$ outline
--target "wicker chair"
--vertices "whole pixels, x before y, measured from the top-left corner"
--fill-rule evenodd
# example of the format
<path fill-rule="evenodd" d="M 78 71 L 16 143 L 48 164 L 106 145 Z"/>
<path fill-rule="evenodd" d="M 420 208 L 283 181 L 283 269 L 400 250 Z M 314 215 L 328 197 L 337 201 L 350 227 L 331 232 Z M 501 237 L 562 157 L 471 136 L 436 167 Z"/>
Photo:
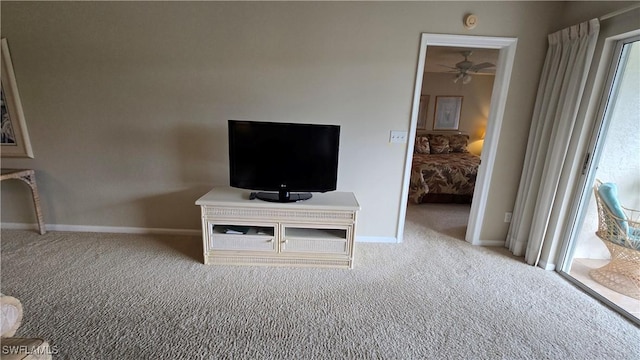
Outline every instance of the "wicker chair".
<path fill-rule="evenodd" d="M 640 211 L 626 208 L 619 205 L 617 198 L 617 190 L 615 184 L 605 183 L 597 180 L 594 189 L 599 220 L 596 234 L 605 244 L 611 255 L 611 260 L 607 265 L 590 271 L 590 276 L 599 283 L 615 291 L 640 300 Z"/>

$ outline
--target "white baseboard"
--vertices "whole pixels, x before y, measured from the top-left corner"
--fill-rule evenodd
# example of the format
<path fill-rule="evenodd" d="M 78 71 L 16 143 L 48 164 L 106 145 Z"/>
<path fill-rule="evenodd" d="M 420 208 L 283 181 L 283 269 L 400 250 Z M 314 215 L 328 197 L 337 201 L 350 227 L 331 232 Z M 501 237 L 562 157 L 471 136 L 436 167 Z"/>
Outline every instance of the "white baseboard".
<path fill-rule="evenodd" d="M 548 263 L 545 261 L 541 261 L 543 260 L 539 261 L 538 266 L 544 269 L 544 270 L 548 270 L 552 271 L 555 270 L 556 266 L 557 265 L 552 263 Z"/>
<path fill-rule="evenodd" d="M 398 243 L 397 239 L 394 237 L 385 237 L 365 236 L 356 236 L 355 242 L 368 243 L 394 243 L 394 244 Z"/>
<path fill-rule="evenodd" d="M 475 245 L 492 247 L 505 247 L 505 241 L 503 240 L 480 240 L 476 243 L 472 245 Z"/>
<path fill-rule="evenodd" d="M 123 226 L 100 226 L 78 225 L 48 224 L 44 226 L 49 231 L 89 232 L 108 233 L 135 234 L 181 235 L 184 236 L 202 236 L 202 230 L 177 229 L 147 228 Z M 369 243 L 378 243 L 397 244 L 398 242 L 395 237 L 372 236 L 356 236 L 356 242 Z M 10 230 L 38 230 L 38 224 L 14 223 L 8 223 L 4 222 L 0 224 L 0 228 Z"/>
<path fill-rule="evenodd" d="M 38 228 L 37 224 L 17 223 L 10 223 L 2 222 L 4 223 L 0 223 L 0 229 L 19 230 L 38 230 Z"/>
<path fill-rule="evenodd" d="M 202 236 L 202 230 L 177 229 L 157 228 L 125 227 L 102 226 L 67 225 L 61 224 L 46 224 L 45 226 L 47 231 L 89 232 L 106 233 L 152 234 L 171 235 L 194 236 Z M 360 236 L 356 236 L 356 242 L 369 243 L 398 243 L 397 239 L 392 237 Z M 0 225 L 0 229 L 19 230 L 38 230 L 37 224 L 19 223 L 12 223 L 2 222 Z"/>
<path fill-rule="evenodd" d="M 106 233 L 150 234 L 190 236 L 202 236 L 202 230 L 178 229 L 156 228 L 126 227 L 103 226 L 68 225 L 59 224 L 46 224 L 45 226 L 47 231 L 89 232 Z M 390 243 L 395 244 L 399 243 L 395 237 L 360 236 L 356 236 L 356 242 L 365 243 Z M 38 230 L 37 224 L 19 223 L 12 223 L 2 222 L 0 225 L 0 229 L 19 230 Z M 494 240 L 481 240 L 475 245 L 484 246 L 504 246 L 504 241 Z M 556 267 L 552 265 L 551 271 Z"/>
<path fill-rule="evenodd" d="M 62 224 L 46 224 L 45 227 L 47 231 L 89 232 L 108 233 L 150 234 L 169 235 L 194 236 L 202 236 L 202 230 L 178 229 L 156 228 L 126 227 L 102 226 L 66 225 Z M 20 230 L 38 230 L 37 224 L 19 223 L 10 223 L 2 222 L 0 225 L 1 229 Z"/>

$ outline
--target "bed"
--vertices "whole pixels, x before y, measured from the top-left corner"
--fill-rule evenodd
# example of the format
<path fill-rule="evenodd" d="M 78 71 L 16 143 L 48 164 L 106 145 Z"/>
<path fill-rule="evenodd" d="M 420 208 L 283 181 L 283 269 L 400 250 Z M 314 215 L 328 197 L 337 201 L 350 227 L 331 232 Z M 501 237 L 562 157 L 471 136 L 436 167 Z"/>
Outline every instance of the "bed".
<path fill-rule="evenodd" d="M 469 153 L 467 147 L 469 136 L 462 134 L 447 135 L 435 134 L 416 136 L 416 141 L 412 164 L 409 195 L 409 200 L 415 203 L 470 203 L 473 195 L 480 160 L 479 156 Z"/>

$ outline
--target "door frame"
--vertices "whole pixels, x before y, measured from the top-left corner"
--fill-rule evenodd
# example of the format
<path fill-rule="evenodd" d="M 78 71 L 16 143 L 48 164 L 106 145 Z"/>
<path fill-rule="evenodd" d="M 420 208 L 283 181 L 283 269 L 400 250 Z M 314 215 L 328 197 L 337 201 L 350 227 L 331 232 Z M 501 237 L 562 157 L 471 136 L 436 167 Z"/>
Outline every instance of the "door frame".
<path fill-rule="evenodd" d="M 404 177 L 401 195 L 401 200 L 397 231 L 398 242 L 402 242 L 407 209 L 412 159 L 412 155 L 414 150 L 415 136 L 426 56 L 428 46 L 439 46 L 499 49 L 499 59 L 497 64 L 483 148 L 481 156 L 481 166 L 479 167 L 471 207 L 465 240 L 473 245 L 504 246 L 504 241 L 481 240 L 480 236 L 490 184 L 490 175 L 493 170 L 497 149 L 498 140 L 502 124 L 512 70 L 515 57 L 517 38 L 423 33 L 421 37 L 419 54 L 412 108 L 407 150 L 405 158 Z"/>
<path fill-rule="evenodd" d="M 585 292 L 618 312 L 637 325 L 640 325 L 638 318 L 634 316 L 611 300 L 570 274 L 571 267 L 573 263 L 576 243 L 580 230 L 584 225 L 586 214 L 588 210 L 590 197 L 593 196 L 593 187 L 603 150 L 611 123 L 610 100 L 617 95 L 618 89 L 618 72 L 626 59 L 622 58 L 624 45 L 640 41 L 640 29 L 605 38 L 601 58 L 596 70 L 596 78 L 594 88 L 590 96 L 591 102 L 597 104 L 592 115 L 586 115 L 586 119 L 593 119 L 591 132 L 586 134 L 588 142 L 584 150 L 582 172 L 576 183 L 576 194 L 571 201 L 571 211 L 569 220 L 566 225 L 562 237 L 561 249 L 557 259 L 556 271 L 563 277 Z"/>
<path fill-rule="evenodd" d="M 583 226 L 590 198 L 593 194 L 593 187 L 597 170 L 611 121 L 611 116 L 608 112 L 611 98 L 618 95 L 613 91 L 618 91 L 616 82 L 620 80 L 617 76 L 621 65 L 624 45 L 640 41 L 640 29 L 629 32 L 607 38 L 603 47 L 603 55 L 598 68 L 596 77 L 602 80 L 602 87 L 593 91 L 591 98 L 597 98 L 597 108 L 593 117 L 593 124 L 586 149 L 583 156 L 584 160 L 583 171 L 577 185 L 576 195 L 572 201 L 570 220 L 567 224 L 563 237 L 564 241 L 559 255 L 557 259 L 557 271 L 568 275 L 574 254 L 576 238 L 578 234 L 577 230 Z"/>

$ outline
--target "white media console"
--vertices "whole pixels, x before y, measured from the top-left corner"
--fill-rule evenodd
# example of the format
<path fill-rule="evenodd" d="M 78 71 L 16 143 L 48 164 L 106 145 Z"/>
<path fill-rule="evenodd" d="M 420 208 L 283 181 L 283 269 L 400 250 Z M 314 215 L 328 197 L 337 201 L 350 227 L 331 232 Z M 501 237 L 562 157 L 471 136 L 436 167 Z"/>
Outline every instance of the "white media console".
<path fill-rule="evenodd" d="M 357 213 L 360 207 L 353 193 L 341 192 L 314 193 L 311 199 L 299 202 L 286 203 L 268 202 L 257 199 L 250 200 L 251 192 L 229 187 L 220 187 L 212 190 L 195 202 L 201 207 L 202 219 L 204 264 L 299 266 L 353 268 L 354 247 Z"/>

